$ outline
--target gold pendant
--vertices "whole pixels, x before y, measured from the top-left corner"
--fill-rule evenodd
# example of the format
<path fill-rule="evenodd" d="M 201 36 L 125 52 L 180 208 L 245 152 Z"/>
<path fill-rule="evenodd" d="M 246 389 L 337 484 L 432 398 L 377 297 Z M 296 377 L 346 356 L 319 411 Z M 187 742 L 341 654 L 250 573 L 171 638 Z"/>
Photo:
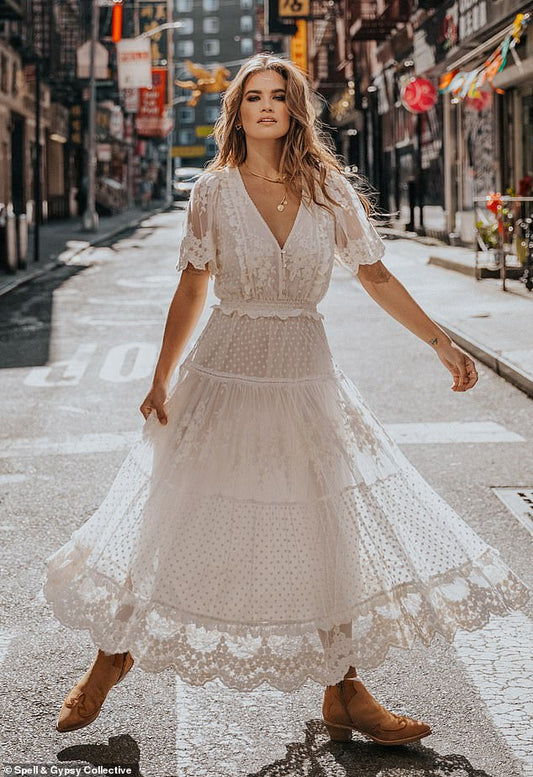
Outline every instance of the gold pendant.
<path fill-rule="evenodd" d="M 287 203 L 287 198 L 285 194 L 282 200 L 277 206 L 277 210 L 280 212 L 284 211 L 285 207 Z"/>

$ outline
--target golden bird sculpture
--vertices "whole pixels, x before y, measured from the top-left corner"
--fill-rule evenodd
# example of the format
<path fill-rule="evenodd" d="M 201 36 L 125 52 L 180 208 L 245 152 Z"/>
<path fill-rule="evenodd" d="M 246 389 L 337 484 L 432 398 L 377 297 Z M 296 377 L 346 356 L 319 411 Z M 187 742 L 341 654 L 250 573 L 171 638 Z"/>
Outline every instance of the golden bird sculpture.
<path fill-rule="evenodd" d="M 229 86 L 230 82 L 228 78 L 231 72 L 226 68 L 222 66 L 217 67 L 211 72 L 199 64 L 186 59 L 184 63 L 195 80 L 182 81 L 178 80 L 175 81 L 176 85 L 192 91 L 192 95 L 186 104 L 192 107 L 196 106 L 201 96 L 206 93 L 211 93 L 222 92 Z"/>

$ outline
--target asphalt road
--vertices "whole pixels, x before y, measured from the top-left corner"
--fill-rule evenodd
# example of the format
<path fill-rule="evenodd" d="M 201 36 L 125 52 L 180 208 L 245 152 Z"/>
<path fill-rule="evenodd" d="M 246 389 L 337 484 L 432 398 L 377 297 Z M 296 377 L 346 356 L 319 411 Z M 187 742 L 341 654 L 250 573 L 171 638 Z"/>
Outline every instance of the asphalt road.
<path fill-rule="evenodd" d="M 266 687 L 244 695 L 215 684 L 189 689 L 168 670 L 153 676 L 135 668 L 109 696 L 99 717 L 90 727 L 63 736 L 55 731 L 55 720 L 64 695 L 90 664 L 95 651 L 86 634 L 72 631 L 55 622 L 40 590 L 43 561 L 98 507 L 142 421 L 138 406 L 148 388 L 169 301 L 175 288 L 179 211 L 154 216 L 112 245 L 89 250 L 73 265 L 58 269 L 0 299 L 0 358 L 2 385 L 0 475 L 2 558 L 2 623 L 0 631 L 0 669 L 3 713 L 2 762 L 60 765 L 74 769 L 105 764 L 133 765 L 144 777 L 444 777 L 520 777 L 533 774 L 531 643 L 531 610 L 495 620 L 480 632 L 459 635 L 451 646 L 438 639 L 430 649 L 394 654 L 384 666 L 363 676 L 367 685 L 384 704 L 430 722 L 435 733 L 421 744 L 387 750 L 355 736 L 350 746 L 331 744 L 320 721 L 322 689 L 313 683 L 288 696 Z M 328 295 L 320 305 L 336 362 L 354 381 L 377 414 L 396 434 L 406 454 L 429 482 L 483 538 L 499 549 L 507 562 L 530 586 L 533 582 L 530 558 L 531 535 L 491 490 L 495 487 L 533 488 L 533 417 L 531 400 L 482 366 L 477 388 L 463 395 L 450 391 L 451 379 L 432 351 L 384 313 L 344 270 L 336 268 Z M 407 241 L 391 242 L 385 262 L 415 292 L 424 282 L 423 263 Z M 184 357 L 208 317 L 213 291 Z"/>

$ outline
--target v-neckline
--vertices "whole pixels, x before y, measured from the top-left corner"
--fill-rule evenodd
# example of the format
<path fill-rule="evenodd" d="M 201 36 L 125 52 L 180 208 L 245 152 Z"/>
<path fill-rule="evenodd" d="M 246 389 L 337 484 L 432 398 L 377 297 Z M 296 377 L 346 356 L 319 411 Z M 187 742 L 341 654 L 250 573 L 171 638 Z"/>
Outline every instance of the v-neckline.
<path fill-rule="evenodd" d="M 289 232 L 282 246 L 281 245 L 254 202 L 247 190 L 243 180 L 238 166 L 234 166 L 234 170 L 239 182 L 245 196 L 263 224 L 265 228 L 278 247 L 280 251 L 284 252 L 294 232 L 302 210 L 303 204 L 303 195 L 300 199 L 299 207 Z"/>

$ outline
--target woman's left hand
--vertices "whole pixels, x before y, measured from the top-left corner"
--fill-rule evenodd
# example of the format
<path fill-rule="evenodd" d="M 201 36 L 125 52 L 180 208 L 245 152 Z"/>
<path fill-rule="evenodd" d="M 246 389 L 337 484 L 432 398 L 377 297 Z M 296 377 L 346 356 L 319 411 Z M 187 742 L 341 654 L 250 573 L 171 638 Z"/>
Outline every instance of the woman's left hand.
<path fill-rule="evenodd" d="M 466 391 L 474 386 L 478 380 L 478 374 L 474 362 L 469 355 L 453 342 L 446 342 L 436 346 L 436 352 L 439 358 L 444 365 L 450 372 L 453 378 L 453 383 L 451 387 L 452 391 Z"/>

